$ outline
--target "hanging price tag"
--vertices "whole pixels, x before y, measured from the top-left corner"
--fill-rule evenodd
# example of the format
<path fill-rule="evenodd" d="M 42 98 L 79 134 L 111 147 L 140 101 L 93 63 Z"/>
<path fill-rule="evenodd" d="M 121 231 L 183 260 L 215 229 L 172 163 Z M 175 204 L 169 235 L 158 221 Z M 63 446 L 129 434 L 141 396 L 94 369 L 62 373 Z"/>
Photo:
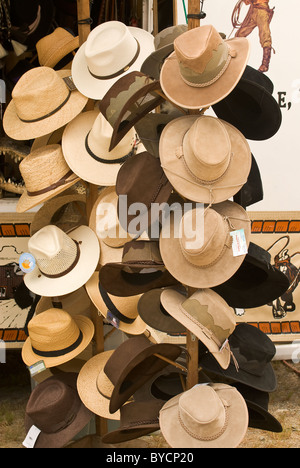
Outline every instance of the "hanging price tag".
<path fill-rule="evenodd" d="M 233 252 L 233 256 L 236 257 L 244 255 L 247 255 L 248 251 L 248 248 L 246 240 L 244 228 L 240 230 L 234 231 L 230 233 L 233 239 L 232 248 Z"/>

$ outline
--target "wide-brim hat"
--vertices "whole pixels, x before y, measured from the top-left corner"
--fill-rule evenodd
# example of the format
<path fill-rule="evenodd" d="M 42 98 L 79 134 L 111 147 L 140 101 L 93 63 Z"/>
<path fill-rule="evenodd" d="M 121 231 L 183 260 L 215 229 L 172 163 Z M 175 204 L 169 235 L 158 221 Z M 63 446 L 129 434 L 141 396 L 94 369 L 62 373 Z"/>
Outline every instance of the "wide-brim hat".
<path fill-rule="evenodd" d="M 257 161 L 252 153 L 252 163 L 250 173 L 247 181 L 245 185 L 241 188 L 239 192 L 234 195 L 233 201 L 241 205 L 245 209 L 250 206 L 263 200 L 264 196 L 264 192 L 262 180 L 260 170 L 258 166 Z"/>
<path fill-rule="evenodd" d="M 85 286 L 88 294 L 91 300 L 97 309 L 107 321 L 113 324 L 117 329 L 121 330 L 125 333 L 133 335 L 139 335 L 145 332 L 147 328 L 147 326 L 140 316 L 138 310 L 138 302 L 140 298 L 138 295 L 124 298 L 110 295 L 101 287 L 101 283 L 99 281 L 99 272 L 95 272 Z"/>
<path fill-rule="evenodd" d="M 32 392 L 27 403 L 24 423 L 27 433 L 33 425 L 39 428 L 41 431 L 33 448 L 62 448 L 69 442 L 89 423 L 93 416 L 92 412 L 88 410 L 81 400 L 76 389 L 77 373 L 60 373 L 60 374 L 50 377 L 35 387 Z M 62 407 L 68 398 L 68 408 Z M 41 420 L 43 428 L 38 427 Z"/>
<path fill-rule="evenodd" d="M 282 113 L 279 104 L 272 94 L 273 90 L 273 85 L 269 78 L 251 67 L 247 66 L 245 71 L 241 79 L 229 95 L 224 99 L 213 106 L 213 110 L 218 117 L 230 123 L 240 130 L 247 139 L 252 140 L 260 141 L 269 139 L 275 135 L 281 127 L 282 119 Z"/>
<path fill-rule="evenodd" d="M 147 56 L 154 51 L 154 38 L 152 34 L 140 28 L 134 27 L 126 27 L 126 31 L 121 30 L 122 27 L 118 21 L 111 21 L 101 25 L 94 29 L 90 34 L 86 42 L 80 47 L 73 60 L 72 67 L 72 76 L 77 88 L 83 94 L 91 99 L 97 100 L 101 100 L 114 83 L 122 76 L 133 71 L 140 71 L 141 66 Z M 100 39 L 101 54 L 105 55 L 104 60 L 104 66 L 107 67 L 107 57 L 116 53 L 116 62 L 119 53 L 118 73 L 114 70 L 110 69 L 109 64 L 106 77 L 99 78 L 93 72 L 93 75 L 89 69 L 87 61 L 87 48 L 89 48 L 89 59 L 93 62 L 93 55 L 99 52 L 96 45 Z M 123 42 L 125 47 L 127 41 L 123 41 L 124 36 L 132 41 L 132 37 L 138 44 L 138 52 L 135 44 L 135 52 L 128 57 L 129 62 L 121 64 L 124 59 L 121 46 Z M 103 34 L 107 35 L 107 31 L 110 36 L 110 40 L 101 40 Z M 99 58 L 96 57 L 96 63 Z M 110 75 L 118 75 L 112 77 Z"/>
<path fill-rule="evenodd" d="M 70 70 L 65 70 L 55 71 L 48 67 L 39 67 L 31 70 L 23 75 L 12 92 L 12 99 L 7 106 L 3 119 L 3 124 L 4 130 L 9 137 L 18 140 L 31 140 L 48 134 L 62 127 L 68 123 L 81 113 L 87 102 L 87 98 L 75 89 L 71 92 L 66 83 L 62 84 L 63 78 L 70 77 Z M 35 93 L 33 88 L 42 76 L 46 77 L 47 82 L 43 88 Z M 38 107 L 40 106 L 40 99 L 43 99 L 45 110 L 42 115 Z M 30 98 L 26 100 L 24 93 L 29 89 Z M 18 107 L 22 108 L 22 116 L 18 115 Z M 56 96 L 57 105 L 53 103 Z M 33 114 L 33 106 L 35 111 Z"/>
<path fill-rule="evenodd" d="M 182 108 L 195 109 L 206 108 L 222 100 L 235 88 L 243 73 L 247 64 L 250 52 L 250 46 L 247 38 L 236 38 L 224 41 L 214 28 L 209 25 L 204 25 L 186 32 L 179 36 L 174 42 L 174 51 L 165 61 L 161 69 L 160 80 L 163 91 L 169 100 Z"/>
<path fill-rule="evenodd" d="M 251 242 L 246 257 L 241 266 L 238 270 L 228 281 L 213 288 L 219 295 L 223 297 L 230 306 L 234 308 L 248 309 L 260 307 L 270 303 L 283 295 L 287 291 L 290 286 L 290 282 L 287 276 L 281 271 L 271 264 L 271 254 L 255 243 Z"/>
<path fill-rule="evenodd" d="M 159 149 L 161 164 L 171 184 L 180 195 L 196 202 L 209 203 L 220 203 L 229 199 L 234 195 L 246 184 L 251 168 L 251 151 L 247 141 L 240 131 L 226 122 L 211 116 L 203 116 L 187 115 L 174 120 L 167 124 L 160 137 Z M 215 165 L 211 162 L 211 151 L 217 155 Z M 206 175 L 204 181 L 204 168 L 205 164 Z"/>
<path fill-rule="evenodd" d="M 243 440 L 247 432 L 249 419 L 247 406 L 244 399 L 238 391 L 233 387 L 223 384 L 205 384 L 195 386 L 191 389 L 175 397 L 167 402 L 160 411 L 160 425 L 161 431 L 168 444 L 173 448 L 237 448 Z"/>

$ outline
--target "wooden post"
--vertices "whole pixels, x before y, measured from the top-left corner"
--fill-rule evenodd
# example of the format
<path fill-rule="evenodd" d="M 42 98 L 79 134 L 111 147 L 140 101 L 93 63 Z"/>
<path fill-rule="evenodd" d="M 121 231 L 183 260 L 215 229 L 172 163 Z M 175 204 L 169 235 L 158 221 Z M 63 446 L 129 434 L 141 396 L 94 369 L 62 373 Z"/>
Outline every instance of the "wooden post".
<path fill-rule="evenodd" d="M 199 15 L 199 14 L 201 10 L 200 4 L 200 0 L 188 0 L 188 15 Z M 188 20 L 188 28 L 189 30 L 200 26 L 200 19 L 190 18 Z"/>

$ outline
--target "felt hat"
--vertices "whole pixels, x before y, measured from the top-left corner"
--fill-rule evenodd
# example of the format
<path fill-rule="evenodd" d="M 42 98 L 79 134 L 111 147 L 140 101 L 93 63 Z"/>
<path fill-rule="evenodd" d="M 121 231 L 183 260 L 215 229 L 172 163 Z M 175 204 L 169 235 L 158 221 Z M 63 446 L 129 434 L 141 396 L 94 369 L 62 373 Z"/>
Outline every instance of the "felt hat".
<path fill-rule="evenodd" d="M 110 381 L 113 386 L 113 389 L 110 400 L 110 412 L 113 413 L 119 410 L 124 403 L 146 382 L 155 374 L 167 366 L 167 362 L 159 357 L 159 355 L 170 360 L 175 361 L 180 355 L 182 351 L 179 346 L 172 344 L 153 344 L 143 335 L 139 335 L 128 339 L 116 348 L 114 352 L 105 365 L 103 374 L 99 380 L 99 387 Z"/>
<path fill-rule="evenodd" d="M 123 251 L 122 261 L 117 263 L 107 263 L 100 269 L 99 276 L 99 280 L 104 289 L 110 294 L 117 296 L 127 297 L 141 294 L 157 287 L 166 287 L 178 284 L 178 281 L 169 273 L 164 264 L 161 257 L 159 247 L 159 243 L 155 241 L 134 240 L 125 244 Z"/>
<path fill-rule="evenodd" d="M 252 161 L 250 173 L 248 177 L 247 181 L 244 185 L 240 190 L 240 191 L 233 196 L 233 201 L 241 205 L 245 209 L 249 206 L 259 202 L 264 199 L 264 192 L 262 180 L 260 171 L 256 159 L 252 153 Z"/>
<path fill-rule="evenodd" d="M 68 124 L 64 131 L 62 139 L 62 147 L 64 156 L 70 168 L 82 179 L 93 184 L 103 186 L 115 186 L 118 172 L 125 160 L 132 156 L 137 151 L 135 130 L 132 128 L 115 148 L 111 152 L 109 149 L 113 128 L 99 111 L 95 110 L 81 113 Z"/>
<path fill-rule="evenodd" d="M 113 132 L 109 151 L 112 151 L 115 147 L 136 123 L 146 115 L 164 102 L 164 99 L 161 94 L 162 93 L 159 80 L 152 80 L 146 75 L 140 72 L 134 71 L 120 78 L 109 90 L 99 103 L 99 108 L 101 112 L 113 128 Z"/>
<path fill-rule="evenodd" d="M 86 42 L 80 47 L 73 60 L 72 67 L 72 76 L 77 88 L 90 99 L 101 100 L 114 83 L 122 76 L 133 71 L 139 71 L 142 64 L 145 59 L 154 49 L 154 37 L 148 32 L 140 28 L 127 26 L 123 23 L 118 21 L 108 21 L 94 28 L 89 35 Z"/>
<path fill-rule="evenodd" d="M 192 115 L 178 118 L 167 124 L 162 133 L 159 147 L 161 164 L 170 182 L 179 193 L 190 200 L 205 203 L 219 203 L 229 199 L 239 191 L 247 181 L 251 168 L 251 151 L 248 143 L 244 136 L 233 126 L 212 116 L 198 116 Z"/>
<path fill-rule="evenodd" d="M 248 61 L 250 50 L 249 41 L 245 38 L 236 38 L 224 41 L 220 35 L 212 25 L 205 25 L 190 30 L 177 37 L 174 42 L 174 51 L 165 61 L 161 70 L 160 79 L 162 88 L 166 96 L 174 103 L 184 108 L 195 109 L 205 108 L 222 100 L 233 90 L 243 74 Z"/>
<path fill-rule="evenodd" d="M 165 289 L 161 295 L 161 301 L 164 308 L 177 320 L 195 335 L 207 348 L 223 369 L 227 369 L 230 363 L 231 357 L 231 352 L 228 339 L 235 329 L 236 325 L 236 320 L 234 311 L 228 305 L 218 294 L 209 289 L 198 290 L 189 298 L 177 291 L 170 289 Z"/>
<path fill-rule="evenodd" d="M 62 309 L 53 308 L 39 314 L 32 318 L 28 325 L 28 331 L 29 335 L 22 348 L 22 359 L 27 366 L 31 366 L 40 361 L 44 361 L 45 367 L 48 368 L 60 365 L 78 356 L 90 343 L 94 335 L 94 327 L 93 323 L 88 317 L 79 315 L 72 316 Z"/>
<path fill-rule="evenodd" d="M 224 384 L 214 384 L 209 384 L 197 385 L 189 390 L 178 395 L 166 403 L 160 411 L 160 425 L 161 431 L 167 442 L 172 448 L 237 448 L 243 440 L 247 432 L 249 418 L 247 406 L 243 397 L 235 388 Z"/>
<path fill-rule="evenodd" d="M 28 246 L 29 252 L 34 256 L 36 263 L 34 270 L 29 273 L 25 274 L 24 279 L 25 284 L 30 291 L 41 296 L 52 297 L 60 296 L 68 294 L 78 289 L 85 284 L 94 272 L 98 264 L 100 253 L 100 249 L 98 240 L 94 232 L 87 226 L 80 226 L 68 234 L 64 233 L 61 229 L 53 225 L 49 225 L 44 227 L 29 239 Z"/>
<path fill-rule="evenodd" d="M 251 242 L 248 249 L 248 252 L 242 265 L 232 277 L 224 283 L 213 288 L 218 294 L 222 296 L 231 307 L 236 308 L 248 309 L 260 307 L 272 302 L 283 295 L 289 289 L 290 285 L 288 277 L 281 271 L 271 264 L 271 254 L 255 243 Z"/>
<path fill-rule="evenodd" d="M 223 283 L 232 277 L 244 261 L 246 253 L 242 251 L 235 253 L 233 248 L 234 246 L 233 233 L 237 231 L 244 234 L 246 249 L 250 242 L 251 223 L 247 213 L 241 206 L 231 201 L 227 201 L 204 209 L 197 207 L 185 212 L 182 217 L 182 212 L 178 210 L 179 216 L 173 210 L 170 214 L 170 228 L 166 222 L 162 227 L 160 238 L 160 252 L 164 263 L 170 274 L 180 282 L 188 286 L 196 288 L 211 288 Z"/>
<path fill-rule="evenodd" d="M 41 431 L 33 448 L 62 448 L 76 436 L 92 419 L 93 413 L 86 408 L 79 396 L 76 387 L 77 373 L 62 373 L 57 375 L 50 377 L 36 386 L 33 390 L 26 405 L 25 422 L 25 428 L 28 433 L 33 425 Z"/>
<path fill-rule="evenodd" d="M 63 79 L 70 77 L 70 70 L 55 71 L 51 68 L 47 67 L 36 67 L 24 74 L 17 83 L 12 92 L 12 98 L 5 111 L 3 118 L 3 124 L 4 130 L 9 137 L 18 140 L 30 140 L 50 133 L 64 126 L 82 112 L 87 102 L 87 98 L 77 91 L 69 82 Z"/>
<path fill-rule="evenodd" d="M 139 402 L 139 401 L 160 400 L 167 401 L 179 394 L 183 392 L 186 388 L 187 370 L 180 369 L 171 365 L 169 365 L 156 374 L 134 393 L 134 401 Z M 180 363 L 180 358 L 176 361 Z"/>
<path fill-rule="evenodd" d="M 266 75 L 251 67 L 247 66 L 241 79 L 237 85 L 227 97 L 213 106 L 213 110 L 218 117 L 230 123 L 240 130 L 247 139 L 259 141 L 270 139 L 279 131 L 282 123 L 282 113 L 277 101 L 272 95 L 274 86 L 270 79 Z"/>
<path fill-rule="evenodd" d="M 63 192 L 81 180 L 81 179 L 70 169 L 63 156 L 61 145 L 48 145 L 40 148 L 30 153 L 20 164 L 19 168 L 25 184 L 25 189 L 18 201 L 16 209 L 17 212 L 24 212 L 50 199 Z"/>
<path fill-rule="evenodd" d="M 68 63 L 72 61 L 73 57 L 72 55 L 68 58 L 69 54 L 76 51 L 79 47 L 79 36 L 75 36 L 70 32 L 66 29 L 61 27 L 57 27 L 52 33 L 42 38 L 37 42 L 36 47 L 38 58 L 39 64 L 42 66 L 46 66 L 51 68 L 58 69 L 65 68 L 62 63 L 63 59 L 68 59 Z"/>
<path fill-rule="evenodd" d="M 244 323 L 237 325 L 235 330 L 229 338 L 229 344 L 232 352 L 238 364 L 238 371 L 235 362 L 231 361 L 228 369 L 223 369 L 210 354 L 205 346 L 199 340 L 199 365 L 206 371 L 208 371 L 216 376 L 225 378 L 227 381 L 235 383 L 242 383 L 255 389 L 266 392 L 271 393 L 275 392 L 277 388 L 277 379 L 272 365 L 272 361 L 276 354 L 276 348 L 274 344 L 268 336 L 257 328 L 251 325 Z"/>
<path fill-rule="evenodd" d="M 99 281 L 99 272 L 95 272 L 86 284 L 85 286 L 88 294 L 91 300 L 97 309 L 106 319 L 110 323 L 117 328 L 128 334 L 135 335 L 139 335 L 145 332 L 147 327 L 146 323 L 140 318 L 138 310 L 138 303 L 140 296 L 138 295 L 126 297 L 126 298 L 115 296 L 108 294 Z"/>

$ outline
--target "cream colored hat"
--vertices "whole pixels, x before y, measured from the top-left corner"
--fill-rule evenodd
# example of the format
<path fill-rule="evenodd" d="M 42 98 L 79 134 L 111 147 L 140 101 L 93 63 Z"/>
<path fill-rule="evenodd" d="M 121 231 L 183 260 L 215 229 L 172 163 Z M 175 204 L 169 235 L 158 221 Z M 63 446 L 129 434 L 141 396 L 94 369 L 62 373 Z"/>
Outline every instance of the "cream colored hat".
<path fill-rule="evenodd" d="M 45 66 L 53 68 L 62 60 L 71 53 L 76 51 L 79 47 L 79 36 L 75 37 L 68 31 L 64 28 L 58 27 L 50 34 L 44 37 L 37 42 L 36 47 L 39 62 L 41 66 Z"/>
<path fill-rule="evenodd" d="M 25 189 L 17 204 L 16 212 L 24 212 L 54 197 L 80 181 L 80 178 L 74 174 L 64 159 L 60 145 L 46 146 L 34 151 L 25 158 L 20 164 L 19 168 L 23 179 L 25 183 Z"/>
<path fill-rule="evenodd" d="M 61 229 L 53 225 L 49 225 L 44 227 L 29 239 L 28 246 L 29 251 L 34 257 L 36 261 L 36 266 L 34 270 L 24 276 L 24 280 L 25 284 L 29 290 L 38 295 L 48 297 L 54 297 L 66 295 L 75 291 L 85 284 L 95 271 L 99 260 L 100 252 L 99 242 L 94 232 L 88 226 L 81 226 L 68 234 L 64 233 Z"/>
<path fill-rule="evenodd" d="M 12 91 L 12 100 L 8 105 L 4 114 L 3 121 L 4 130 L 10 138 L 18 140 L 31 140 L 48 134 L 64 126 L 78 115 L 84 108 L 88 99 L 79 92 L 73 86 L 69 87 L 64 79 L 70 76 L 70 70 L 55 71 L 51 68 L 47 67 L 37 67 L 26 72 L 20 79 Z"/>
<path fill-rule="evenodd" d="M 72 68 L 72 76 L 77 88 L 82 93 L 90 99 L 101 100 L 113 84 L 122 76 L 133 71 L 140 71 L 141 66 L 148 55 L 154 51 L 154 36 L 141 28 L 133 27 L 127 27 L 124 23 L 117 21 L 108 21 L 94 28 L 89 35 L 87 40 L 80 48 L 73 59 Z"/>

